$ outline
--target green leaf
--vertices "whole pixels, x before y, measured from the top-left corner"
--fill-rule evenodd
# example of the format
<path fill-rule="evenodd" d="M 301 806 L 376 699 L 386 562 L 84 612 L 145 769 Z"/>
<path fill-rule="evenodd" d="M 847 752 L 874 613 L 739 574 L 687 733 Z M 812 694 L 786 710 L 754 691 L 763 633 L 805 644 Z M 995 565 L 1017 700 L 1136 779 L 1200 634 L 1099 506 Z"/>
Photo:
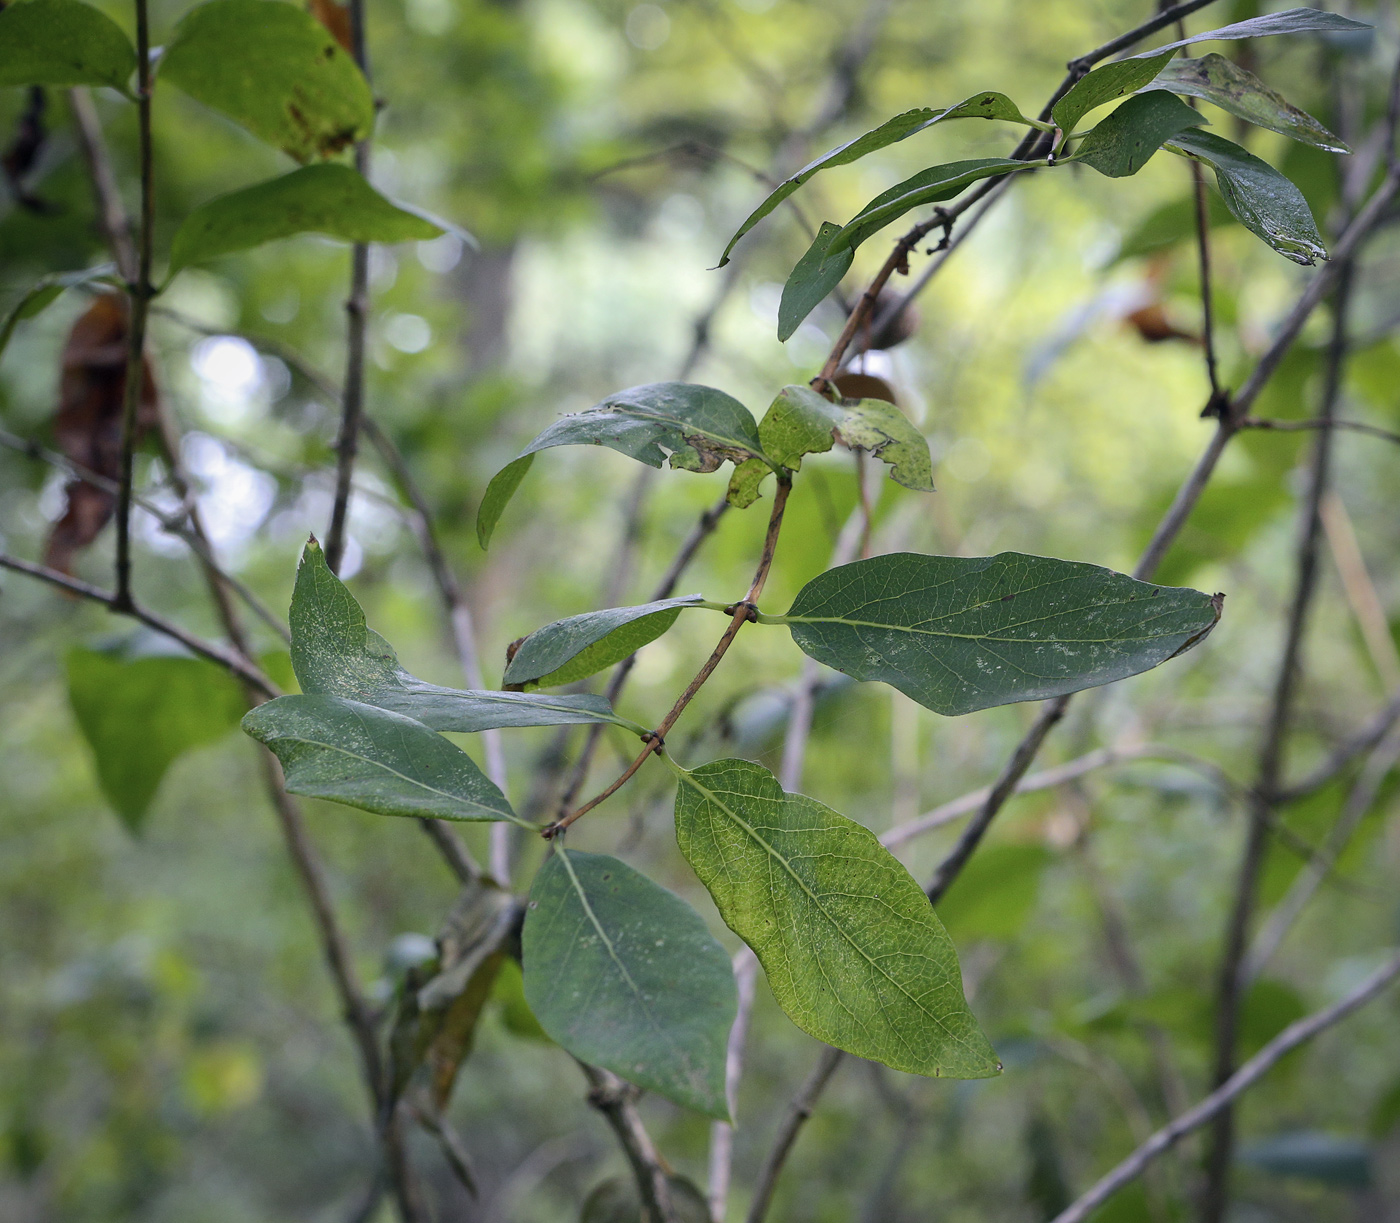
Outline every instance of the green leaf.
<path fill-rule="evenodd" d="M 1023 171 L 1039 164 L 999 158 L 962 161 L 931 167 L 894 186 L 873 199 L 832 239 L 827 249 L 828 260 L 846 249 L 853 250 L 888 224 L 919 206 L 952 198 L 974 182 L 990 177 Z"/>
<path fill-rule="evenodd" d="M 725 1093 L 726 1045 L 738 1004 L 730 958 L 689 904 L 613 857 L 561 849 L 548 859 L 533 882 L 522 938 L 525 995 L 531 1009 L 549 1035 L 574 1056 L 617 1073 L 638 1086 L 711 1116 L 730 1119 Z"/>
<path fill-rule="evenodd" d="M 292 636 L 291 659 L 299 685 L 305 693 L 339 697 L 406 715 L 438 731 L 473 732 L 484 729 L 608 722 L 639 731 L 645 729 L 615 715 L 605 698 L 589 695 L 550 696 L 510 692 L 458 690 L 427 683 L 403 670 L 390 644 L 367 627 L 362 609 L 339 578 L 330 571 L 318 542 L 308 542 L 298 570 L 289 617 Z"/>
<path fill-rule="evenodd" d="M 1238 145 L 1207 132 L 1183 132 L 1169 141 L 1167 146 L 1214 168 L 1219 191 L 1232 214 L 1245 226 L 1286 258 L 1305 266 L 1328 257 L 1311 212 L 1301 192 L 1288 178 Z"/>
<path fill-rule="evenodd" d="M 590 1192 L 584 1202 L 578 1223 L 646 1223 L 634 1178 L 614 1177 L 603 1181 Z M 676 1223 L 712 1223 L 707 1199 L 692 1182 L 683 1176 L 668 1174 L 667 1178 Z"/>
<path fill-rule="evenodd" d="M 753 457 L 763 458 L 754 418 L 740 401 L 715 388 L 680 382 L 661 382 L 634 387 L 614 394 L 584 412 L 564 416 L 545 429 L 518 456 L 492 479 L 477 515 L 478 539 L 485 548 L 502 512 L 530 466 L 525 460 L 542 450 L 565 445 L 602 445 L 658 469 L 669 459 L 670 467 L 702 473 L 714 472 L 726 459 L 737 465 Z"/>
<path fill-rule="evenodd" d="M 1251 123 L 1329 152 L 1350 153 L 1350 148 L 1309 114 L 1293 105 L 1249 71 L 1220 55 L 1212 53 L 1198 59 L 1177 59 L 1170 61 L 1149 86 L 1151 90 L 1165 90 L 1204 99 Z"/>
<path fill-rule="evenodd" d="M 1134 61 L 1155 58 L 1164 52 L 1172 52 L 1186 46 L 1206 41 L 1220 41 L 1288 34 L 1318 32 L 1351 32 L 1372 29 L 1369 25 L 1331 13 L 1311 8 L 1295 8 L 1264 15 L 1187 37 L 1132 57 Z"/>
<path fill-rule="evenodd" d="M 830 569 L 803 587 L 786 617 L 759 617 L 767 623 L 787 623 L 798 646 L 820 662 L 860 679 L 886 681 L 934 712 L 953 716 L 1001 704 L 1053 697 L 1113 682 L 1156 666 L 1200 641 L 1219 619 L 1219 609 L 1209 596 L 1194 590 L 1154 586 L 1094 565 L 1007 552 L 987 559 L 893 553 Z"/>
<path fill-rule="evenodd" d="M 1196 199 L 1192 193 L 1161 205 L 1145 216 L 1123 240 L 1114 261 L 1154 254 L 1187 240 L 1194 240 L 1196 232 Z M 1207 193 L 1208 224 L 1212 228 L 1233 222 L 1233 217 L 1217 193 Z"/>
<path fill-rule="evenodd" d="M 1008 121 L 1038 127 L 1043 125 L 1024 116 L 1009 98 L 997 92 L 985 92 L 973 96 L 954 106 L 941 111 L 930 108 L 917 108 L 893 117 L 878 127 L 825 153 L 782 182 L 749 216 L 731 238 L 717 266 L 727 265 L 732 249 L 743 236 L 818 172 L 837 166 L 848 164 L 946 120 L 975 117 Z"/>
<path fill-rule="evenodd" d="M 281 760 L 289 792 L 333 801 L 383 815 L 429 817 L 457 820 L 518 820 L 505 797 L 466 754 L 435 731 L 407 716 L 359 702 L 321 695 L 295 695 L 276 698 L 248 712 L 241 723 L 244 732 L 268 746 Z"/>
<path fill-rule="evenodd" d="M 1070 161 L 1085 163 L 1106 176 L 1114 178 L 1135 175 L 1167 140 L 1187 129 L 1204 125 L 1206 121 L 1198 112 L 1169 92 L 1153 91 L 1136 95 L 1116 109 L 1086 134 Z"/>
<path fill-rule="evenodd" d="M 960 942 L 974 938 L 1011 939 L 1020 933 L 1036 900 L 1040 876 L 1053 857 L 1045 847 L 1031 844 L 983 845 L 958 875 L 957 883 L 939 903 L 939 914 L 950 934 Z"/>
<path fill-rule="evenodd" d="M 864 399 L 843 405 L 844 418 L 840 427 L 841 436 L 849 446 L 866 450 L 874 457 L 890 466 L 890 476 L 898 483 L 915 491 L 933 491 L 932 462 L 926 439 L 895 405 L 882 400 Z"/>
<path fill-rule="evenodd" d="M 170 276 L 189 265 L 303 233 L 315 233 L 355 243 L 381 242 L 386 243 L 431 239 L 445 232 L 442 226 L 381 196 L 355 169 L 337 164 L 307 166 L 281 177 L 210 200 L 190 211 L 172 241 Z M 254 0 L 269 7 L 289 7 L 269 0 Z"/>
<path fill-rule="evenodd" d="M 499 1008 L 502 1025 L 515 1036 L 549 1045 L 554 1044 L 530 1009 L 524 995 L 523 978 L 519 965 L 515 960 L 507 958 L 501 965 L 493 986 L 491 1001 Z"/>
<path fill-rule="evenodd" d="M 85 85 L 108 86 L 126 94 L 128 83 L 137 66 L 137 52 L 121 28 L 101 11 L 78 0 L 25 0 L 7 5 L 0 14 L 0 87 L 34 85 L 61 87 Z"/>
<path fill-rule="evenodd" d="M 1065 134 L 1071 133 L 1085 114 L 1106 103 L 1134 92 L 1152 81 L 1171 57 L 1171 52 L 1153 51 L 1148 59 L 1136 58 L 1113 62 L 1093 70 L 1078 81 L 1055 105 L 1052 111 L 1053 122 Z"/>
<path fill-rule="evenodd" d="M 186 751 L 218 740 L 235 728 L 247 705 L 239 685 L 223 669 L 206 660 L 170 652 L 169 646 L 142 635 L 120 646 L 100 650 L 76 646 L 68 652 L 66 663 L 69 701 L 81 731 L 93 754 L 99 784 L 104 796 L 130 830 L 138 831 L 169 765 Z"/>
<path fill-rule="evenodd" d="M 836 431 L 841 428 L 847 416 L 843 407 L 804 385 L 787 385 L 776 396 L 759 425 L 760 440 L 764 450 L 773 461 L 791 470 L 798 470 L 805 454 L 828 452 L 834 444 Z"/>
<path fill-rule="evenodd" d="M 681 773 L 674 815 L 679 846 L 711 894 L 726 923 L 756 952 L 778 1003 L 798 1027 L 826 1043 L 897 1069 L 925 1075 L 973 1079 L 997 1074 L 1001 1066 L 965 1003 L 955 950 L 922 889 L 869 830 L 808 797 L 785 793 L 768 769 L 732 758 Z"/>
<path fill-rule="evenodd" d="M 504 674 L 505 683 L 543 687 L 562 685 L 582 679 L 620 661 L 667 631 L 685 607 L 707 606 L 702 596 L 696 595 L 661 600 L 646 604 L 591 612 L 557 621 L 538 629 L 520 642 Z"/>
<path fill-rule="evenodd" d="M 794 267 L 784 285 L 779 307 L 777 335 L 780 341 L 787 342 L 806 318 L 838 285 L 853 263 L 854 251 L 847 249 L 828 259 L 827 252 L 832 240 L 842 228 L 836 223 L 823 221 L 810 247 Z"/>
<path fill-rule="evenodd" d="M 46 275 L 22 296 L 0 325 L 0 355 L 4 352 L 18 323 L 36 316 L 44 311 L 67 289 L 97 282 L 114 282 L 116 269 L 114 264 L 103 264 L 92 268 Z"/>
<path fill-rule="evenodd" d="M 363 74 L 325 26 L 301 6 L 269 0 L 210 0 L 191 9 L 180 22 L 161 59 L 158 77 L 229 117 L 259 138 L 303 163 L 335 154 L 372 131 L 375 114 L 374 98 Z"/>

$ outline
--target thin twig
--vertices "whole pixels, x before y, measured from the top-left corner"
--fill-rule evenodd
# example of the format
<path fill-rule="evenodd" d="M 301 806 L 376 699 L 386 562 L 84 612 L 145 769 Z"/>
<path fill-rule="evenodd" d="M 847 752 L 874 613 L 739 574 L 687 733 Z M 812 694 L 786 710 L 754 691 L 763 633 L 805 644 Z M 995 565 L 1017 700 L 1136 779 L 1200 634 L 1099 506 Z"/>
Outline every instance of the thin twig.
<path fill-rule="evenodd" d="M 641 1194 L 645 1223 L 676 1223 L 666 1170 L 653 1142 L 641 1121 L 635 1106 L 636 1089 L 608 1071 L 578 1062 L 590 1084 L 589 1103 L 603 1115 L 613 1129 L 628 1159 Z"/>
<path fill-rule="evenodd" d="M 1357 756 L 1374 748 L 1394 725 L 1400 722 L 1400 690 L 1397 690 L 1382 708 L 1358 731 L 1335 747 L 1323 763 L 1295 783 L 1280 787 L 1272 797 L 1273 805 L 1280 805 L 1298 800 L 1322 788 L 1344 770 Z"/>
<path fill-rule="evenodd" d="M 1366 979 L 1356 989 L 1336 1003 L 1288 1026 L 1228 1079 L 1193 1108 L 1156 1133 L 1057 1217 L 1051 1223 L 1081 1223 L 1116 1193 L 1139 1176 L 1156 1159 L 1190 1133 L 1209 1122 L 1260 1079 L 1286 1055 L 1375 998 L 1400 975 L 1400 956 L 1396 956 Z"/>
<path fill-rule="evenodd" d="M 801 1129 L 813 1112 L 822 1093 L 846 1055 L 839 1050 L 828 1046 L 822 1051 L 819 1061 L 790 1104 L 760 1173 L 745 1223 L 762 1223 L 768 1211 L 782 1169 Z"/>
<path fill-rule="evenodd" d="M 1285 432 L 1312 431 L 1327 429 L 1349 430 L 1372 436 L 1400 445 L 1400 433 L 1381 428 L 1361 422 L 1341 419 L 1326 420 L 1321 418 L 1301 420 L 1278 420 L 1266 418 L 1248 417 L 1238 423 L 1238 428 Z"/>
<path fill-rule="evenodd" d="M 357 457 L 365 392 L 365 360 L 369 306 L 369 244 L 357 243 L 352 246 L 350 289 L 345 305 L 347 320 L 346 371 L 342 389 L 340 430 L 336 445 L 337 461 L 335 490 L 331 518 L 325 545 L 326 561 L 332 572 L 339 572 L 343 557 L 354 466 Z M 366 42 L 364 0 L 348 0 L 353 56 L 366 80 L 370 79 Z M 370 164 L 370 136 L 356 143 L 354 153 L 355 169 L 368 179 Z"/>
<path fill-rule="evenodd" d="M 1386 613 L 1361 551 L 1351 517 L 1341 496 L 1334 489 L 1323 500 L 1321 510 L 1324 532 L 1347 599 L 1377 674 L 1387 689 L 1400 688 L 1400 652 L 1391 634 Z"/>
<path fill-rule="evenodd" d="M 1321 504 L 1330 482 L 1333 429 L 1318 430 L 1309 465 L 1307 489 L 1296 554 L 1294 586 L 1285 638 L 1278 665 L 1264 736 L 1259 752 L 1255 790 L 1229 918 L 1225 930 L 1217 984 L 1213 1087 L 1221 1086 L 1234 1072 L 1240 1012 L 1248 983 L 1242 970 L 1268 842 L 1269 795 L 1278 790 L 1300 673 L 1301 649 L 1317 583 L 1321 534 Z M 1234 1111 L 1226 1106 L 1215 1115 L 1207 1158 L 1201 1213 L 1203 1223 L 1221 1223 L 1228 1208 L 1230 1174 L 1234 1150 Z M 1347 348 L 1346 330 L 1353 273 L 1349 259 L 1338 281 L 1320 417 L 1331 422 L 1337 409 Z"/>
<path fill-rule="evenodd" d="M 135 278 L 128 282 L 127 352 L 121 438 L 119 487 L 116 509 L 116 608 L 124 611 L 131 603 L 130 519 L 135 445 L 145 381 L 145 340 L 147 313 L 153 290 L 150 282 L 154 236 L 153 150 L 151 128 L 151 70 L 147 0 L 135 0 L 136 23 L 138 136 L 140 169 L 140 216 L 137 245 Z"/>
<path fill-rule="evenodd" d="M 101 124 L 88 88 L 76 87 L 68 92 L 80 144 L 92 183 L 98 209 L 99 225 L 111 250 L 121 275 L 129 282 L 139 277 L 139 263 L 128 217 L 122 204 L 118 184 L 102 134 Z"/>

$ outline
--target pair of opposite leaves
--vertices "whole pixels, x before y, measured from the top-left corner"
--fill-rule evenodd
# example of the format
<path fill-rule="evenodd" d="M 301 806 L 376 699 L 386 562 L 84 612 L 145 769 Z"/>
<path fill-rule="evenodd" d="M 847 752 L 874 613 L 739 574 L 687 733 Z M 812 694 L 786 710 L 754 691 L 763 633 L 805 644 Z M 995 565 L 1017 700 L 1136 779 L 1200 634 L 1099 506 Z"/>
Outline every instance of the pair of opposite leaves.
<path fill-rule="evenodd" d="M 675 828 L 680 846 L 727 922 L 758 953 L 779 1002 L 800 1027 L 830 1044 L 917 1073 L 971 1076 L 996 1072 L 994 1057 L 963 1002 L 955 952 L 918 885 L 867 829 L 805 796 L 785 794 L 768 771 L 748 761 L 724 760 L 679 773 Z M 608 720 L 638 730 L 596 697 L 459 691 L 426 684 L 403 671 L 389 645 L 367 628 L 361 610 L 313 543 L 303 557 L 292 607 L 293 661 L 304 695 L 273 700 L 248 715 L 244 728 L 278 752 L 292 790 L 387 814 L 470 819 L 514 819 L 508 803 L 465 754 L 434 731 Z M 690 906 L 615 859 L 564 851 L 547 862 L 533 887 L 525 934 L 526 995 L 544 1027 L 565 1048 L 680 1102 L 724 1116 L 723 1051 L 733 1013 L 733 980 L 727 957 Z M 1153 665 L 1208 629 L 1215 613 L 1203 594 L 1152 587 L 1089 565 L 1014 556 L 979 561 L 905 556 L 872 561 L 946 565 L 944 587 L 964 589 L 973 617 L 1009 603 L 991 594 L 1019 575 L 1026 595 L 1046 585 L 1049 565 L 1072 603 L 1097 582 L 1103 608 L 1127 592 L 1163 631 L 1146 654 L 1139 631 L 1131 670 Z M 1069 690 L 1108 680 L 1098 670 L 1077 676 Z"/>

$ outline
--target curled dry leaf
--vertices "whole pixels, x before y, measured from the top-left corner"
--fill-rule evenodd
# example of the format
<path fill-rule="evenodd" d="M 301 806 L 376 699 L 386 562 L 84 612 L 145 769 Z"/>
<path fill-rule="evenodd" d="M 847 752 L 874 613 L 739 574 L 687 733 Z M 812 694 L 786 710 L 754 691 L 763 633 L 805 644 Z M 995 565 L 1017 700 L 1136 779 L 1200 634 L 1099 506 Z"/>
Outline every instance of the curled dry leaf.
<path fill-rule="evenodd" d="M 120 476 L 121 437 L 127 361 L 127 302 L 116 294 L 97 295 L 89 309 L 74 323 L 63 351 L 58 406 L 54 419 L 54 438 L 59 449 L 72 461 L 115 482 Z M 69 574 L 75 557 L 94 540 L 114 512 L 115 495 L 85 480 L 72 480 L 66 487 L 66 509 L 50 532 L 45 555 L 47 566 Z M 149 358 L 144 363 L 142 392 L 137 422 L 138 436 L 157 421 L 158 394 Z"/>

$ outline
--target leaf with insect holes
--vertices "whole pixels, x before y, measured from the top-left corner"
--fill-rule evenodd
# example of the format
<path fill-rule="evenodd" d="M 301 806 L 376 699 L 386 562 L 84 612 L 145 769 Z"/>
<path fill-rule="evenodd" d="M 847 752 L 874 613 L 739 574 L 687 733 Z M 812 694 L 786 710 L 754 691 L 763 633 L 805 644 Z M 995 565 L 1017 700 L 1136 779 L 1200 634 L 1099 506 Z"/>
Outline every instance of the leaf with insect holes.
<path fill-rule="evenodd" d="M 1032 126 L 1044 126 L 1025 117 L 1005 94 L 989 91 L 974 95 L 947 109 L 918 108 L 893 117 L 878 127 L 825 153 L 779 184 L 749 216 L 731 238 L 717 266 L 725 266 L 734 247 L 741 238 L 814 175 L 829 168 L 850 164 L 871 153 L 903 140 L 938 123 L 953 119 L 978 118 L 1007 121 Z"/>
<path fill-rule="evenodd" d="M 288 791 L 341 803 L 378 814 L 456 820 L 518 820 L 501 791 L 483 775 L 468 755 L 435 731 L 409 717 L 373 706 L 335 697 L 303 694 L 279 697 L 248 712 L 241 723 L 244 732 L 268 746 L 282 763 Z"/>
<path fill-rule="evenodd" d="M 1136 95 L 1116 109 L 1086 134 L 1069 161 L 1085 163 L 1107 177 L 1115 178 L 1135 175 L 1167 140 L 1190 128 L 1204 125 L 1207 121 L 1196 111 L 1171 93 L 1154 91 Z"/>
<path fill-rule="evenodd" d="M 506 684 L 530 687 L 555 687 L 581 680 L 625 658 L 668 631 L 684 608 L 704 605 L 703 596 L 697 595 L 658 600 L 647 604 L 595 611 L 553 622 L 524 637 L 513 654 L 503 677 Z"/>
<path fill-rule="evenodd" d="M 928 709 L 950 716 L 1008 703 L 1049 698 L 1109 683 L 1151 669 L 1202 640 L 1220 617 L 1217 602 L 1195 590 L 1155 586 L 1095 565 L 1012 553 L 982 559 L 893 553 L 830 569 L 802 588 L 786 616 L 760 617 L 764 622 L 787 624 L 798 647 L 815 659 L 857 679 L 888 682 Z"/>
<path fill-rule="evenodd" d="M 1289 179 L 1242 147 L 1209 132 L 1186 131 L 1169 140 L 1167 147 L 1212 167 L 1220 193 L 1231 213 L 1246 227 L 1278 252 L 1297 264 L 1310 265 L 1328 255 L 1305 197 Z"/>
<path fill-rule="evenodd" d="M 767 768 L 731 758 L 681 772 L 674 814 L 679 847 L 714 899 L 723 919 L 758 955 L 777 1003 L 802 1030 L 838 1048 L 910 1073 L 961 1078 L 997 1075 L 1001 1067 L 966 1004 L 955 949 L 920 886 L 869 830 L 807 796 L 786 793 Z"/>
<path fill-rule="evenodd" d="M 500 728 L 609 722 L 635 730 L 643 729 L 615 715 L 607 699 L 591 695 L 547 695 L 481 690 L 458 690 L 427 683 L 403 670 L 390 643 L 368 628 L 362 609 L 339 578 L 330 571 L 318 542 L 307 543 L 297 574 L 289 618 L 292 636 L 291 661 L 302 692 L 346 698 L 405 715 L 439 731 L 470 732 Z"/>
<path fill-rule="evenodd" d="M 583 412 L 567 415 L 550 425 L 492 479 L 477 514 L 478 543 L 485 549 L 502 513 L 539 451 L 565 445 L 602 445 L 658 469 L 669 460 L 670 467 L 702 473 L 714 472 L 725 460 L 738 465 L 751 458 L 763 458 L 756 423 L 746 407 L 735 398 L 713 388 L 679 381 L 641 385 L 616 393 Z"/>
<path fill-rule="evenodd" d="M 1283 134 L 1301 142 L 1333 153 L 1351 153 L 1349 147 L 1310 115 L 1292 104 L 1252 73 L 1223 56 L 1212 53 L 1198 59 L 1178 59 L 1170 61 L 1147 88 L 1202 98 L 1257 126 Z"/>
<path fill-rule="evenodd" d="M 129 81 L 137 66 L 137 53 L 123 30 L 100 10 L 79 0 L 26 0 L 8 5 L 0 13 L 0 87 L 39 85 L 56 87 L 107 86 L 127 94 Z"/>
<path fill-rule="evenodd" d="M 577 1058 L 613 1071 L 640 1087 L 711 1116 L 729 1120 L 725 1089 L 726 1046 L 737 1008 L 737 993 L 729 956 L 709 932 L 703 920 L 686 902 L 613 857 L 559 849 L 543 864 L 532 886 L 522 937 L 525 996 L 545 1032 Z"/>
<path fill-rule="evenodd" d="M 392 243 L 436 238 L 446 232 L 442 225 L 389 200 L 374 189 L 355 169 L 337 163 L 303 167 L 286 175 L 211 200 L 191 210 L 175 234 L 171 250 L 170 277 L 187 266 L 304 233 L 314 233 L 354 243 Z"/>
<path fill-rule="evenodd" d="M 159 64 L 159 77 L 236 122 L 262 140 L 303 163 L 335 155 L 355 141 L 367 137 L 374 126 L 374 97 L 362 72 L 325 26 L 300 6 L 273 0 L 210 0 L 191 9 L 181 20 Z"/>
<path fill-rule="evenodd" d="M 66 666 L 69 703 L 79 727 L 92 752 L 101 792 L 130 830 L 139 831 L 166 771 L 184 753 L 222 738 L 236 727 L 246 706 L 240 686 L 226 671 L 209 661 L 174 651 L 169 641 L 142 635 L 117 646 L 101 649 L 74 647 L 67 653 Z"/>

